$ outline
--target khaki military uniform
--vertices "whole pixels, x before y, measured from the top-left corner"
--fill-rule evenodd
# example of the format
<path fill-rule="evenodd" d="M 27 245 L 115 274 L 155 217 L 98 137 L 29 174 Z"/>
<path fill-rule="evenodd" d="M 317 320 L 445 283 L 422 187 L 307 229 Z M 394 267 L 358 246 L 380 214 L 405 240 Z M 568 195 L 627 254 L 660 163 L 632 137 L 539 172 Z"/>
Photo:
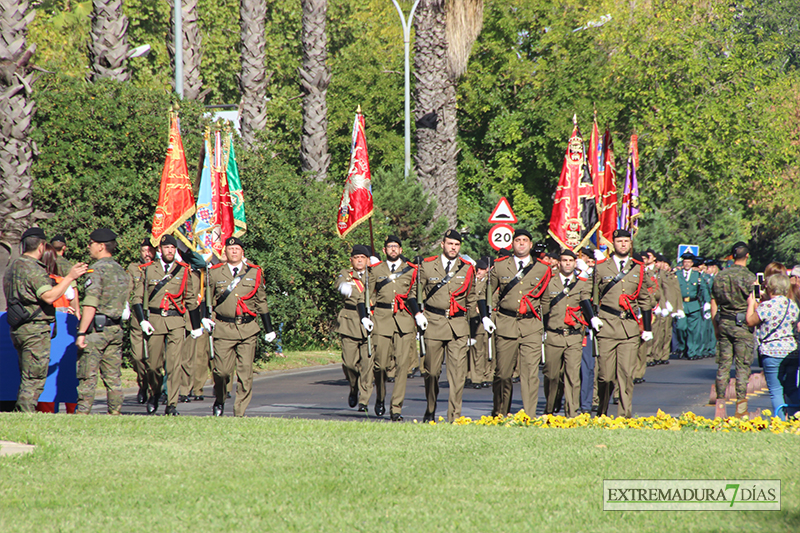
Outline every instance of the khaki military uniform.
<path fill-rule="evenodd" d="M 241 267 L 245 272 L 237 271 L 237 275 L 240 279 L 223 300 L 222 296 L 232 284 L 234 276 L 228 264 L 219 264 L 209 269 L 209 279 L 213 292 L 213 319 L 216 323 L 213 334 L 215 356 L 213 362 L 214 391 L 217 404 L 224 404 L 226 397 L 228 384 L 235 368 L 238 384 L 234 408 L 234 416 L 243 416 L 251 400 L 253 376 L 253 364 L 258 343 L 258 335 L 261 331 L 257 319 L 268 312 L 262 272 L 260 266 L 242 262 Z"/>
<path fill-rule="evenodd" d="M 55 308 L 40 300 L 41 295 L 53 288 L 53 281 L 48 275 L 42 262 L 23 254 L 11 264 L 5 274 L 3 282 L 6 301 L 17 298 L 28 313 L 34 315 L 30 321 L 10 331 L 12 342 L 18 352 L 20 375 L 21 380 L 16 403 L 17 410 L 25 412 L 34 412 L 44 387 L 48 373 L 50 354 L 50 345 L 51 325 L 55 319 Z"/>
<path fill-rule="evenodd" d="M 202 396 L 204 387 L 208 377 L 209 369 L 212 368 L 209 361 L 209 335 L 204 327 L 202 335 L 196 339 L 187 336 L 185 340 L 186 346 L 183 352 L 184 357 L 181 364 L 181 396 L 187 396 L 194 392 L 195 396 Z M 204 300 L 205 296 L 204 273 L 194 269 L 191 273 L 191 280 L 197 297 L 198 307 L 205 305 Z M 185 317 L 186 330 L 191 333 L 192 327 L 190 318 L 187 313 Z"/>
<path fill-rule="evenodd" d="M 580 397 L 581 379 L 580 375 L 585 321 L 582 315 L 581 302 L 590 300 L 592 287 L 587 278 L 576 277 L 577 273 L 573 273 L 568 280 L 567 286 L 562 282 L 561 275 L 557 273 L 551 279 L 541 299 L 541 309 L 546 323 L 544 378 L 544 385 L 546 401 L 545 414 L 552 414 L 560 408 L 556 403 L 559 387 L 563 387 L 563 393 L 565 400 L 565 412 L 567 417 L 575 417 L 580 407 Z M 562 293 L 566 295 L 552 305 L 555 299 Z"/>
<path fill-rule="evenodd" d="M 155 402 L 160 395 L 163 383 L 163 370 L 166 362 L 168 406 L 176 406 L 180 392 L 181 377 L 179 369 L 181 364 L 185 333 L 184 314 L 198 308 L 193 285 L 190 281 L 190 268 L 188 264 L 175 260 L 166 274 L 161 260 L 157 260 L 141 265 L 142 275 L 134 288 L 131 305 L 143 304 L 143 292 L 147 294 L 149 310 L 148 320 L 154 328 L 154 333 L 148 338 L 148 348 L 147 373 L 150 390 L 150 401 Z M 170 276 L 170 280 L 153 295 L 153 290 L 166 276 Z"/>
<path fill-rule="evenodd" d="M 469 336 L 469 324 L 466 311 L 477 304 L 477 297 L 474 286 L 475 275 L 473 266 L 458 257 L 453 260 L 449 272 L 444 271 L 446 266 L 442 261 L 442 256 L 436 256 L 425 259 L 419 270 L 419 282 L 422 286 L 425 307 L 424 314 L 428 322 L 424 335 L 426 353 L 423 360 L 425 388 L 427 401 L 426 416 L 434 416 L 439 389 L 439 378 L 446 355 L 446 368 L 449 390 L 447 420 L 451 422 L 461 416 L 462 397 L 467 373 L 467 343 Z M 448 281 L 440 285 L 448 276 L 452 276 Z"/>
<path fill-rule="evenodd" d="M 136 373 L 139 390 L 147 389 L 147 365 L 144 359 L 144 339 L 142 330 L 138 320 L 130 320 L 129 331 L 131 347 L 132 365 Z M 145 286 L 140 284 L 142 274 L 141 263 L 137 262 L 131 262 L 126 269 L 131 281 L 132 287 Z"/>
<path fill-rule="evenodd" d="M 90 268 L 94 270 L 85 281 L 83 307 L 95 307 L 95 317 L 85 337 L 87 347 L 79 354 L 77 364 L 77 376 L 79 380 L 77 414 L 90 414 L 97 386 L 98 371 L 107 390 L 107 408 L 109 414 L 120 414 L 123 398 L 121 374 L 123 330 L 121 324 L 121 318 L 132 284 L 128 273 L 112 257 L 97 260 Z"/>
<path fill-rule="evenodd" d="M 543 325 L 541 318 L 540 301 L 552 276 L 552 271 L 548 265 L 531 257 L 530 261 L 537 261 L 531 269 L 497 302 L 493 319 L 497 327 L 496 334 L 496 369 L 493 382 L 493 415 L 505 415 L 510 413 L 513 389 L 512 378 L 519 357 L 520 386 L 524 409 L 531 416 L 535 415 L 538 402 L 539 366 L 543 353 L 542 349 Z M 490 280 L 492 292 L 499 290 L 498 299 L 504 294 L 506 286 L 515 281 L 518 271 L 518 259 L 513 257 L 499 259 L 495 261 Z"/>
<path fill-rule="evenodd" d="M 473 384 L 477 385 L 490 381 L 493 373 L 494 356 L 491 362 L 488 359 L 488 343 L 489 337 L 481 323 L 481 317 L 477 305 L 470 308 L 469 312 L 470 328 L 470 336 L 475 342 L 469 349 L 469 367 L 468 378 Z M 488 275 L 482 280 L 476 278 L 475 285 L 476 294 L 478 299 L 484 299 L 489 278 Z"/>
<path fill-rule="evenodd" d="M 652 310 L 653 298 L 650 289 L 653 283 L 646 274 L 642 263 L 629 257 L 624 264 L 626 275 L 603 295 L 605 288 L 618 276 L 619 268 L 616 256 L 597 262 L 594 274 L 594 285 L 593 292 L 597 295 L 598 309 L 598 316 L 604 324 L 597 335 L 599 347 L 598 368 L 598 392 L 599 402 L 598 415 L 606 415 L 614 386 L 619 388 L 618 416 L 630 417 L 632 413 L 633 373 L 638 349 L 641 329 L 637 317 L 640 311 Z"/>
<path fill-rule="evenodd" d="M 359 273 L 352 269 L 343 269 L 337 277 L 336 282 L 337 291 L 343 284 L 349 283 L 352 287 L 351 295 L 345 298 L 344 307 L 339 313 L 337 319 L 338 324 L 335 332 L 340 334 L 342 346 L 343 370 L 352 391 L 358 387 L 358 403 L 362 405 L 368 405 L 372 390 L 374 355 L 369 355 L 367 333 L 362 324 L 357 308 L 358 304 L 365 304 L 365 290 L 366 272 Z"/>
<path fill-rule="evenodd" d="M 658 335 L 664 336 L 659 333 L 664 318 L 659 314 L 652 313 L 652 324 L 653 339 L 650 341 L 645 341 L 640 338 L 633 374 L 633 379 L 643 379 L 646 371 L 647 362 L 651 359 L 651 355 L 659 339 Z M 653 308 L 663 299 L 664 293 L 661 280 L 660 271 L 653 266 L 649 269 L 645 269 L 645 274 L 651 282 L 648 291 L 651 297 Z"/>
<path fill-rule="evenodd" d="M 400 415 L 404 401 L 409 364 L 409 345 L 415 341 L 416 326 L 408 300 L 416 298 L 417 266 L 401 260 L 393 273 L 388 263 L 383 262 L 372 265 L 369 279 L 371 299 L 373 303 L 373 313 L 374 329 L 372 333 L 375 352 L 375 374 L 376 400 L 379 404 L 384 402 L 386 390 L 386 379 L 390 364 L 390 354 L 395 355 L 397 369 L 391 401 L 391 414 Z"/>

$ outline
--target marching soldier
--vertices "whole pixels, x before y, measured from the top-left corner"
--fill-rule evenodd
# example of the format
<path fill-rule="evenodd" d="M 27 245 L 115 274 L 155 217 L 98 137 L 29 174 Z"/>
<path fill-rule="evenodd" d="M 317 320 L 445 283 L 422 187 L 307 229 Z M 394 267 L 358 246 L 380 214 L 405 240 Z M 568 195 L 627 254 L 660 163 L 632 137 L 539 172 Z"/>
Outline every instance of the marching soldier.
<path fill-rule="evenodd" d="M 648 290 L 651 296 L 655 311 L 652 315 L 652 319 L 653 333 L 654 337 L 652 341 L 647 342 L 640 340 L 634 367 L 633 381 L 634 385 L 645 382 L 644 376 L 646 371 L 646 366 L 651 366 L 650 361 L 662 324 L 662 310 L 659 304 L 664 296 L 664 292 L 661 279 L 660 270 L 655 268 L 656 258 L 655 252 L 651 249 L 647 249 L 642 255 L 642 261 L 645 267 L 645 273 L 652 284 Z"/>
<path fill-rule="evenodd" d="M 631 236 L 628 231 L 618 229 L 613 232 L 614 255 L 597 262 L 594 274 L 594 284 L 593 293 L 597 295 L 598 315 L 604 327 L 598 332 L 599 354 L 597 367 L 599 404 L 598 416 L 607 414 L 609 404 L 615 384 L 619 389 L 618 416 L 630 417 L 632 412 L 633 372 L 640 338 L 646 342 L 652 341 L 652 298 L 650 290 L 652 282 L 646 274 L 643 262 L 631 256 Z M 641 322 L 638 316 L 641 310 Z"/>
<path fill-rule="evenodd" d="M 490 279 L 490 291 L 499 291 L 495 303 L 496 337 L 496 369 L 493 382 L 493 416 L 509 414 L 511 407 L 513 388 L 512 378 L 515 366 L 519 366 L 521 392 L 524 409 L 531 416 L 535 415 L 538 402 L 539 366 L 542 356 L 542 344 L 543 325 L 540 312 L 540 301 L 553 274 L 548 264 L 531 256 L 532 242 L 531 235 L 526 229 L 516 229 L 512 240 L 513 256 L 496 260 Z M 495 324 L 488 318 L 483 318 L 484 326 L 491 335 L 495 328 Z"/>
<path fill-rule="evenodd" d="M 136 373 L 138 387 L 137 400 L 139 404 L 144 404 L 147 400 L 148 381 L 147 380 L 147 365 L 144 359 L 144 339 L 140 325 L 137 320 L 131 320 L 129 329 L 133 367 Z M 140 249 L 140 260 L 131 262 L 127 268 L 127 272 L 131 280 L 132 286 L 137 288 L 141 280 L 142 272 L 140 266 L 150 262 L 155 258 L 156 252 L 155 248 L 151 245 L 149 238 L 145 238 L 141 244 Z M 146 285 L 140 285 L 144 289 Z"/>
<path fill-rule="evenodd" d="M 234 406 L 234 416 L 243 417 L 252 398 L 253 367 L 260 329 L 256 320 L 260 315 L 264 329 L 266 342 L 273 342 L 277 336 L 274 331 L 268 311 L 261 267 L 244 261 L 243 243 L 236 237 L 229 237 L 225 243 L 226 263 L 220 263 L 210 269 L 208 282 L 212 288 L 213 318 L 201 320 L 207 330 L 213 331 L 214 349 L 213 371 L 215 400 L 212 410 L 214 416 L 222 416 L 229 382 L 235 368 L 239 385 Z"/>
<path fill-rule="evenodd" d="M 186 402 L 194 400 L 199 401 L 204 401 L 203 388 L 208 378 L 209 370 L 213 371 L 213 367 L 209 358 L 210 347 L 208 338 L 210 334 L 205 327 L 202 336 L 196 339 L 189 339 L 190 350 L 189 359 L 186 370 L 187 378 L 184 389 Z M 198 305 L 201 310 L 201 316 L 208 318 L 205 299 L 206 295 L 204 279 L 204 273 L 199 270 L 192 270 L 191 278 L 197 297 Z"/>
<path fill-rule="evenodd" d="M 82 315 L 75 343 L 81 350 L 77 364 L 77 376 L 79 380 L 77 414 L 90 414 L 93 403 L 99 372 L 107 390 L 107 409 L 109 415 L 119 415 L 123 399 L 121 375 L 123 331 L 121 325 L 132 283 L 128 274 L 113 258 L 117 245 L 115 232 L 101 227 L 90 234 L 89 253 L 95 261 L 91 267 L 92 271 L 85 283 Z"/>
<path fill-rule="evenodd" d="M 132 300 L 134 313 L 148 342 L 147 372 L 150 395 L 147 404 L 147 414 L 153 414 L 157 409 L 163 383 L 163 369 L 166 362 L 168 399 L 164 414 L 176 416 L 181 380 L 180 367 L 184 342 L 184 314 L 189 312 L 192 323 L 192 338 L 201 337 L 202 331 L 199 311 L 193 285 L 189 283 L 190 269 L 188 264 L 176 260 L 177 242 L 172 235 L 164 235 L 160 243 L 161 258 L 139 266 L 143 273 L 134 289 Z M 149 313 L 145 314 L 145 303 Z"/>
<path fill-rule="evenodd" d="M 369 280 L 370 293 L 374 306 L 374 328 L 373 337 L 375 341 L 375 377 L 376 395 L 375 414 L 382 417 L 385 412 L 385 399 L 387 375 L 391 353 L 395 353 L 397 370 L 391 399 L 390 414 L 391 421 L 402 421 L 401 413 L 406 390 L 409 366 L 409 347 L 415 340 L 416 325 L 413 318 L 419 311 L 416 295 L 417 266 L 403 261 L 401 257 L 402 251 L 401 241 L 398 237 L 391 235 L 386 238 L 383 250 L 387 260 L 372 265 Z"/>
<path fill-rule="evenodd" d="M 702 304 L 710 301 L 710 296 L 707 291 L 707 287 L 699 272 L 693 269 L 695 258 L 692 253 L 688 252 L 681 256 L 682 260 L 682 269 L 677 275 L 684 307 L 685 318 L 678 320 L 677 328 L 680 350 L 689 360 L 698 359 L 702 356 L 702 324 L 703 314 L 710 311 L 710 303 Z"/>
<path fill-rule="evenodd" d="M 481 324 L 481 316 L 477 305 L 470 309 L 469 316 L 470 325 L 469 358 L 469 374 L 468 383 L 474 389 L 487 388 L 491 386 L 489 381 L 491 376 L 494 358 L 491 363 L 488 359 L 488 336 Z M 475 289 L 478 298 L 485 299 L 488 278 L 490 259 L 486 257 L 476 261 L 476 274 Z"/>
<path fill-rule="evenodd" d="M 590 300 L 592 287 L 587 278 L 580 276 L 576 269 L 576 254 L 568 248 L 561 252 L 558 265 L 558 274 L 551 278 L 541 300 L 541 308 L 546 329 L 545 344 L 544 384 L 546 401 L 545 414 L 552 414 L 560 408 L 556 403 L 557 393 L 562 379 L 565 402 L 565 413 L 568 418 L 575 417 L 580 409 L 581 365 L 583 346 L 583 326 L 592 325 L 596 330 L 603 326 L 594 314 Z"/>
<path fill-rule="evenodd" d="M 735 361 L 736 371 L 736 393 L 737 397 L 736 416 L 741 417 L 747 414 L 747 400 L 746 396 L 754 345 L 754 336 L 752 330 L 747 325 L 745 319 L 748 298 L 753 289 L 756 277 L 747 267 L 749 256 L 749 247 L 742 241 L 735 243 L 732 249 L 733 265 L 725 269 L 716 277 L 713 290 L 712 313 L 717 324 L 718 338 L 716 389 L 717 401 L 725 399 L 725 393 L 729 380 L 731 364 Z"/>
<path fill-rule="evenodd" d="M 46 238 L 42 229 L 35 227 L 25 231 L 21 237 L 22 255 L 10 265 L 4 276 L 3 283 L 7 307 L 7 318 L 10 328 L 10 336 L 19 356 L 20 384 L 17 397 L 16 410 L 24 412 L 34 412 L 47 378 L 50 356 L 51 325 L 55 319 L 55 309 L 52 304 L 64 294 L 72 282 L 87 272 L 87 265 L 83 263 L 74 264 L 59 283 L 54 285 L 40 260 L 45 250 Z"/>
<path fill-rule="evenodd" d="M 460 258 L 461 236 L 457 231 L 450 229 L 445 233 L 441 243 L 442 255 L 427 258 L 419 268 L 419 279 L 424 295 L 424 313 L 416 313 L 415 318 L 417 324 L 424 332 L 424 341 L 426 349 L 423 374 L 427 401 L 423 422 L 435 421 L 436 402 L 439 390 L 439 378 L 446 353 L 447 375 L 449 390 L 447 421 L 452 422 L 461 416 L 462 396 L 467 374 L 467 343 L 469 336 L 469 324 L 466 312 L 476 304 L 474 267 Z"/>
<path fill-rule="evenodd" d="M 336 332 L 340 334 L 342 346 L 343 370 L 350 386 L 348 405 L 356 408 L 360 412 L 366 412 L 372 389 L 374 355 L 370 354 L 368 336 L 375 325 L 367 315 L 366 300 L 367 265 L 370 252 L 368 247 L 356 244 L 351 251 L 351 267 L 341 270 L 336 280 L 337 288 L 345 298 L 344 306 L 338 316 L 338 325 Z"/>
<path fill-rule="evenodd" d="M 652 365 L 658 365 L 669 364 L 672 343 L 673 319 L 684 317 L 683 308 L 683 302 L 680 296 L 680 289 L 677 278 L 672 271 L 668 260 L 662 255 L 658 253 L 656 266 L 660 271 L 660 276 L 662 291 L 662 299 L 656 304 L 660 309 L 662 318 L 656 321 L 654 328 L 654 345 L 652 355 Z"/>

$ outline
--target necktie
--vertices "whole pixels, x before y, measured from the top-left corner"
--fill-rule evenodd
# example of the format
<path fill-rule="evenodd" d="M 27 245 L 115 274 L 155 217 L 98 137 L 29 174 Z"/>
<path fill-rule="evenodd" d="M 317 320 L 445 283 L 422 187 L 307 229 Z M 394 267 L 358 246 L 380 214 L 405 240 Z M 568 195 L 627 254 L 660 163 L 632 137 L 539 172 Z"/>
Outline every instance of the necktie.
<path fill-rule="evenodd" d="M 620 259 L 619 268 L 620 273 L 622 270 L 623 272 L 623 269 L 625 261 L 624 259 Z"/>
<path fill-rule="evenodd" d="M 446 273 L 449 274 L 451 268 L 452 262 L 453 261 L 448 261 L 446 268 Z"/>
<path fill-rule="evenodd" d="M 397 265 L 393 264 L 391 266 L 391 273 L 394 273 L 396 268 L 396 266 Z"/>
<path fill-rule="evenodd" d="M 169 272 L 170 266 L 169 264 L 164 263 L 164 269 L 166 275 Z"/>
<path fill-rule="evenodd" d="M 521 259 L 519 262 L 518 271 L 521 271 L 524 267 L 523 261 Z"/>
<path fill-rule="evenodd" d="M 236 277 L 239 270 L 239 268 L 238 267 L 234 267 L 233 270 L 233 276 Z"/>

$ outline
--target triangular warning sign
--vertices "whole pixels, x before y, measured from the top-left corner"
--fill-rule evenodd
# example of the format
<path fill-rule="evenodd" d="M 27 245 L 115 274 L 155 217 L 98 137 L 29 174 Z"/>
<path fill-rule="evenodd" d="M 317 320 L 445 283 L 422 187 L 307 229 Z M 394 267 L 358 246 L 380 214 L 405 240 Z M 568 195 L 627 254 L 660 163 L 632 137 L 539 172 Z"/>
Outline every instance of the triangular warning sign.
<path fill-rule="evenodd" d="M 494 209 L 488 220 L 489 223 L 516 223 L 517 219 L 508 201 L 505 197 L 502 197 Z"/>

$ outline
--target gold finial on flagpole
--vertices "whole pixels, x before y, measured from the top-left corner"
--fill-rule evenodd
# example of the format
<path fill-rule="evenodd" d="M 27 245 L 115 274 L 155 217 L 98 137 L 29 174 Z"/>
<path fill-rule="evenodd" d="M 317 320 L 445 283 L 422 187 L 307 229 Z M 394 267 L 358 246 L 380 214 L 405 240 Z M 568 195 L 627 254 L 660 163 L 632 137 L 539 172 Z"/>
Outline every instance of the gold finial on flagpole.
<path fill-rule="evenodd" d="M 576 128 L 577 126 L 577 117 L 576 112 L 573 116 L 573 123 Z"/>
<path fill-rule="evenodd" d="M 357 108 L 357 109 L 356 113 L 358 114 L 362 114 L 362 112 L 360 104 L 359 104 Z"/>

